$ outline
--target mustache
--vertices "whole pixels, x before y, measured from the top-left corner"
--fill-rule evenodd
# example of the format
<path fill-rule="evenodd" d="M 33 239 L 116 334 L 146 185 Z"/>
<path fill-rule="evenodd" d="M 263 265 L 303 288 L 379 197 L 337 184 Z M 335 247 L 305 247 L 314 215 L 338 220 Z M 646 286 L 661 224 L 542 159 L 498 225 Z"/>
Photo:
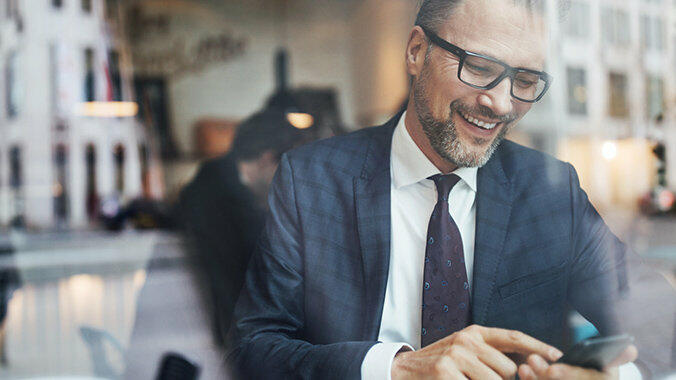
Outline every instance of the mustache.
<path fill-rule="evenodd" d="M 501 122 L 506 124 L 511 122 L 517 119 L 517 116 L 515 112 L 509 114 L 503 115 L 498 115 L 493 112 L 490 108 L 481 105 L 474 107 L 463 104 L 458 100 L 452 102 L 450 106 L 451 111 L 456 111 L 461 112 L 472 115 L 481 116 L 487 118 L 491 120 L 497 120 Z"/>

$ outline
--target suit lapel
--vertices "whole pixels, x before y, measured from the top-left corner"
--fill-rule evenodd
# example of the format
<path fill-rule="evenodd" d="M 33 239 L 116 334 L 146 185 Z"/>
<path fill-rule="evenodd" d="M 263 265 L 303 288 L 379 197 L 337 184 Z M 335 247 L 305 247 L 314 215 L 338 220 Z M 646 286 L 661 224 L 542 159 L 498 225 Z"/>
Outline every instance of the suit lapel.
<path fill-rule="evenodd" d="M 366 339 L 373 340 L 377 339 L 379 331 L 389 268 L 391 223 L 390 189 L 391 185 L 390 164 L 390 157 L 392 133 L 399 119 L 398 115 L 372 134 L 370 140 L 364 166 L 360 176 L 354 178 L 354 190 L 358 233 L 361 250 L 365 290 L 365 295 L 363 335 Z"/>
<path fill-rule="evenodd" d="M 500 155 L 500 148 L 484 167 L 479 169 L 477 181 L 475 250 L 474 256 L 472 309 L 474 323 L 484 325 L 487 320 L 488 311 L 495 288 L 497 275 L 503 246 L 511 212 L 513 197 L 510 184 L 504 172 Z"/>

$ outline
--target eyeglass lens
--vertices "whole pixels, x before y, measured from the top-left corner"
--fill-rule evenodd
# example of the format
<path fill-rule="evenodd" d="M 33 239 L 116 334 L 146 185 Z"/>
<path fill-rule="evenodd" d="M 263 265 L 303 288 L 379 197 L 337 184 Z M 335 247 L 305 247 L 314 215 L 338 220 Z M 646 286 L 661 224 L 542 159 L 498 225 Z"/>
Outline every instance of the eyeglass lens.
<path fill-rule="evenodd" d="M 500 76 L 505 71 L 505 67 L 497 63 L 481 57 L 471 56 L 466 56 L 460 75 L 461 80 L 474 86 L 483 87 L 487 86 Z M 514 77 L 512 83 L 512 94 L 516 97 L 525 100 L 531 101 L 537 99 L 545 89 L 546 83 L 539 75 L 528 72 L 517 72 Z"/>

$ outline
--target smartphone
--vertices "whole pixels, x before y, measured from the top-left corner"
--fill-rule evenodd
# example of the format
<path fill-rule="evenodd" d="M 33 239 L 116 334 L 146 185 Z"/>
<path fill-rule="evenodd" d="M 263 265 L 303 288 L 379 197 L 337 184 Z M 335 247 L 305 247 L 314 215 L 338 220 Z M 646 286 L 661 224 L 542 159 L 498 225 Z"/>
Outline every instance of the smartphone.
<path fill-rule="evenodd" d="M 601 371 L 621 354 L 627 347 L 633 343 L 634 338 L 626 334 L 613 336 L 589 338 L 576 344 L 569 349 L 557 362 L 580 367 L 595 369 Z"/>

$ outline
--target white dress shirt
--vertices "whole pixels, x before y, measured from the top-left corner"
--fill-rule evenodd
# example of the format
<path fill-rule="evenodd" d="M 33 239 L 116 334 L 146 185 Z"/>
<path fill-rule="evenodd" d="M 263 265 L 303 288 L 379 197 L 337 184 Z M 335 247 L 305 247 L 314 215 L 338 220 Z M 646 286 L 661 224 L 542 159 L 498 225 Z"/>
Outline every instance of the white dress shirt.
<path fill-rule="evenodd" d="M 395 129 L 392 141 L 390 166 L 391 172 L 391 241 L 389 270 L 378 341 L 367 353 L 361 367 L 362 379 L 390 379 L 392 362 L 396 353 L 405 347 L 414 350 L 421 347 L 422 301 L 422 289 L 427 232 L 430 217 L 437 200 L 436 189 L 433 181 L 426 178 L 441 173 L 437 167 L 431 163 L 414 142 L 406 129 L 404 113 Z M 474 254 L 476 211 L 477 168 L 459 168 L 453 172 L 462 179 L 451 190 L 448 198 L 450 214 L 458 226 L 462 239 L 466 270 L 471 292 Z"/>

